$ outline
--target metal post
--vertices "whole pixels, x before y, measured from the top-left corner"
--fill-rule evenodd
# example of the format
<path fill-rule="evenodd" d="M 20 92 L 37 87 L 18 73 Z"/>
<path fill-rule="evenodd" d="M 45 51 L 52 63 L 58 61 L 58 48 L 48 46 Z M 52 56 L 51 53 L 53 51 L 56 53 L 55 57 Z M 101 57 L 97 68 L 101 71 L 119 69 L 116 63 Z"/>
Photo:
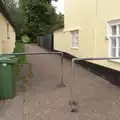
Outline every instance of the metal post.
<path fill-rule="evenodd" d="M 64 59 L 63 53 L 61 53 L 61 83 L 57 86 L 62 88 L 67 86 L 64 84 L 63 72 L 64 68 L 63 69 L 64 65 L 64 62 L 63 64 L 64 60 L 63 57 Z"/>
<path fill-rule="evenodd" d="M 78 104 L 76 100 L 75 99 L 75 77 L 74 79 L 75 73 L 75 66 L 74 62 L 76 61 L 72 60 L 72 74 L 71 85 L 71 89 L 70 94 L 71 100 L 69 101 L 69 105 L 71 105 L 71 108 L 74 112 L 74 106 L 77 106 Z M 76 110 L 75 111 L 76 113 Z"/>
<path fill-rule="evenodd" d="M 10 53 L 6 54 L 0 54 L 1 55 L 5 55 L 3 56 L 8 55 L 17 55 L 15 56 L 20 55 L 18 56 L 23 55 L 41 55 L 54 54 L 60 54 L 61 56 L 61 74 L 60 72 L 61 76 L 61 83 L 57 86 L 60 87 L 66 87 L 65 83 L 64 85 L 64 81 L 63 78 L 64 80 L 63 75 L 63 66 L 64 68 L 63 64 L 63 60 L 64 62 L 63 57 L 63 52 L 29 52 L 27 53 L 14 53 L 10 54 L 12 53 L 8 54 Z"/>
<path fill-rule="evenodd" d="M 120 59 L 120 57 L 115 58 L 111 57 L 103 57 L 99 58 L 73 58 L 72 61 L 72 82 L 70 95 L 71 97 L 71 101 L 69 101 L 69 103 L 72 107 L 72 110 L 70 111 L 74 112 L 73 104 L 75 107 L 78 103 L 75 99 L 75 92 L 74 91 L 75 87 L 74 83 L 75 79 L 74 80 L 75 68 L 75 63 L 76 61 L 89 60 L 116 60 Z M 76 111 L 75 110 L 75 112 L 76 112 Z"/>
<path fill-rule="evenodd" d="M 74 61 L 72 61 L 72 75 L 71 88 L 71 102 L 70 100 L 71 107 L 74 103 L 74 86 L 75 88 L 74 84 L 75 86 L 74 80 L 74 76 L 75 70 Z"/>
<path fill-rule="evenodd" d="M 5 55 L 3 56 L 11 55 L 19 56 L 26 55 L 44 55 L 53 54 L 57 54 L 61 55 L 61 74 L 60 72 L 61 76 L 61 82 L 59 86 L 60 87 L 66 87 L 65 83 L 64 85 L 63 71 L 63 66 L 64 68 L 63 64 L 64 66 L 63 61 L 63 52 L 27 52 L 25 53 L 11 53 L 13 54 L 9 53 L 5 54 L 0 54 L 0 56 L 1 56 Z M 25 94 L 25 96 L 23 100 L 23 104 L 25 105 L 26 104 L 26 100 L 28 95 L 28 91 L 26 91 Z M 24 116 L 25 115 L 24 110 L 24 105 L 23 107 L 23 111 L 22 109 L 23 113 L 22 117 L 23 117 L 22 119 L 24 119 Z"/>

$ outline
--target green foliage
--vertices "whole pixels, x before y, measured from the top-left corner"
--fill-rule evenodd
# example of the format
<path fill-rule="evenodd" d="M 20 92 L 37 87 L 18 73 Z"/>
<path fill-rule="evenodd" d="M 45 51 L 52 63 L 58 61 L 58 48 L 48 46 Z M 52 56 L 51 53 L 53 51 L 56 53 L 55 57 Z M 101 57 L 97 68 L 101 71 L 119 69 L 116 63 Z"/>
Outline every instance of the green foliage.
<path fill-rule="evenodd" d="M 18 60 L 18 62 L 16 63 L 14 68 L 16 76 L 17 75 L 19 75 L 22 68 L 22 66 L 25 62 L 26 64 L 26 56 L 22 55 L 23 56 L 19 55 L 21 56 L 17 56 Z M 25 44 L 18 42 L 22 40 L 17 40 L 16 42 L 16 46 L 14 50 L 14 53 L 21 53 L 25 52 L 24 45 Z"/>
<path fill-rule="evenodd" d="M 21 33 L 21 29 L 23 25 L 24 21 L 23 18 L 22 11 L 18 6 L 15 0 L 4 0 L 4 5 L 5 3 L 6 8 L 9 13 L 12 20 L 13 21 L 16 28 L 16 33 L 18 38 L 19 37 L 20 39 Z"/>
<path fill-rule="evenodd" d="M 31 29 L 32 33 L 32 36 L 42 35 L 47 34 L 52 32 L 54 27 L 56 23 L 57 17 L 57 13 L 56 15 L 55 9 L 52 5 L 46 2 L 44 2 L 40 0 L 38 1 L 40 2 L 30 2 L 26 5 L 25 10 L 25 15 L 26 17 L 25 22 L 28 28 Z"/>
<path fill-rule="evenodd" d="M 31 40 L 27 35 L 23 35 L 22 38 L 22 42 L 25 43 L 29 43 Z"/>
<path fill-rule="evenodd" d="M 22 43 L 18 40 L 17 39 L 14 51 L 14 53 L 23 53 L 25 51 L 24 44 Z M 25 56 L 18 56 L 19 62 L 20 63 L 25 62 L 26 61 Z"/>
<path fill-rule="evenodd" d="M 19 0 L 18 4 L 17 2 L 16 4 L 16 0 L 3 0 L 4 3 L 14 23 L 16 27 L 17 38 L 20 39 L 22 35 L 26 34 L 33 40 L 37 37 L 35 36 L 48 34 L 52 32 L 53 32 L 53 30 L 59 26 L 63 25 L 64 21 L 63 16 L 62 14 L 57 15 L 55 9 L 51 4 L 51 2 L 52 0 Z M 57 1 L 58 0 L 53 0 L 55 1 Z"/>
<path fill-rule="evenodd" d="M 54 30 L 60 28 L 60 27 L 64 27 L 64 15 L 60 13 L 60 14 L 57 15 L 57 20 L 56 24 L 54 28 Z"/>

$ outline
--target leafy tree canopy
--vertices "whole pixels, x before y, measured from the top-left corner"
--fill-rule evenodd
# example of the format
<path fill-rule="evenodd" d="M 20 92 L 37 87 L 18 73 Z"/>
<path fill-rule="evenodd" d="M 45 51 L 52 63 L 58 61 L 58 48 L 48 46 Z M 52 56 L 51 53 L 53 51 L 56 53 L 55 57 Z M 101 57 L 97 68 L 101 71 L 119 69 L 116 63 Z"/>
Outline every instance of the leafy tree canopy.
<path fill-rule="evenodd" d="M 17 35 L 20 39 L 20 36 L 22 36 L 22 34 L 26 34 L 31 37 L 35 37 L 34 38 L 39 35 L 44 35 L 53 32 L 54 29 L 59 27 L 59 26 L 63 25 L 64 21 L 64 16 L 61 14 L 57 15 L 55 9 L 51 4 L 51 0 L 19 0 L 19 1 L 17 4 L 15 0 L 3 0 L 4 3 L 17 29 Z M 56 1 L 58 0 L 53 0 Z"/>
<path fill-rule="evenodd" d="M 22 12 L 20 8 L 18 6 L 17 2 L 14 0 L 3 0 L 4 2 L 3 3 L 5 4 L 6 8 L 10 15 L 12 20 L 13 21 L 15 26 L 16 26 L 16 30 L 17 36 L 20 36 L 22 26 L 24 25 L 22 25 L 24 22 Z"/>
<path fill-rule="evenodd" d="M 30 29 L 34 32 L 32 32 L 33 36 L 42 35 L 52 32 L 55 25 L 57 21 L 57 15 L 54 7 L 50 4 L 46 2 L 39 0 L 39 2 L 30 2 L 26 5 L 25 9 L 25 13 L 26 19 L 25 17 L 25 22 L 29 29 Z"/>

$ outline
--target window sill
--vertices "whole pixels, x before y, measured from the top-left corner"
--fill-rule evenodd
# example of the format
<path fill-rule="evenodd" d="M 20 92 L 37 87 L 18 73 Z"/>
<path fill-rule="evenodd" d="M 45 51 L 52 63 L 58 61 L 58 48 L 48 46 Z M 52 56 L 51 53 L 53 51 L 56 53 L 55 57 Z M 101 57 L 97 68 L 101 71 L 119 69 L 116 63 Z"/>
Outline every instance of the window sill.
<path fill-rule="evenodd" d="M 120 60 L 116 59 L 118 60 L 109 60 L 107 61 L 118 63 L 120 63 Z"/>
<path fill-rule="evenodd" d="M 64 30 L 64 32 L 68 32 L 76 30 L 80 30 L 82 29 L 78 27 L 75 27 L 71 28 L 64 28 L 63 32 Z"/>
<path fill-rule="evenodd" d="M 71 47 L 71 49 L 78 50 L 78 47 Z"/>

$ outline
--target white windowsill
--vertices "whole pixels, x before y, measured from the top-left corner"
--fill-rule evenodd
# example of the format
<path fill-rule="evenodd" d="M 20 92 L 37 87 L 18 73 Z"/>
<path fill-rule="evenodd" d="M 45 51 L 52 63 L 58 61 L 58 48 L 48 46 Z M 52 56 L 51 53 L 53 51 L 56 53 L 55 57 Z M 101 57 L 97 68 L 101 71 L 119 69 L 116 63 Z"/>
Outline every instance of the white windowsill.
<path fill-rule="evenodd" d="M 64 28 L 64 30 L 62 31 L 67 32 L 77 30 L 81 31 L 81 28 L 77 27 L 73 27 L 75 28 Z"/>
<path fill-rule="evenodd" d="M 71 47 L 71 49 L 79 50 L 78 49 L 78 47 Z"/>
<path fill-rule="evenodd" d="M 111 60 L 107 60 L 113 62 L 120 63 L 120 59 L 115 59 L 117 60 L 113 59 L 115 60 L 111 59 L 113 60 L 109 59 Z"/>

